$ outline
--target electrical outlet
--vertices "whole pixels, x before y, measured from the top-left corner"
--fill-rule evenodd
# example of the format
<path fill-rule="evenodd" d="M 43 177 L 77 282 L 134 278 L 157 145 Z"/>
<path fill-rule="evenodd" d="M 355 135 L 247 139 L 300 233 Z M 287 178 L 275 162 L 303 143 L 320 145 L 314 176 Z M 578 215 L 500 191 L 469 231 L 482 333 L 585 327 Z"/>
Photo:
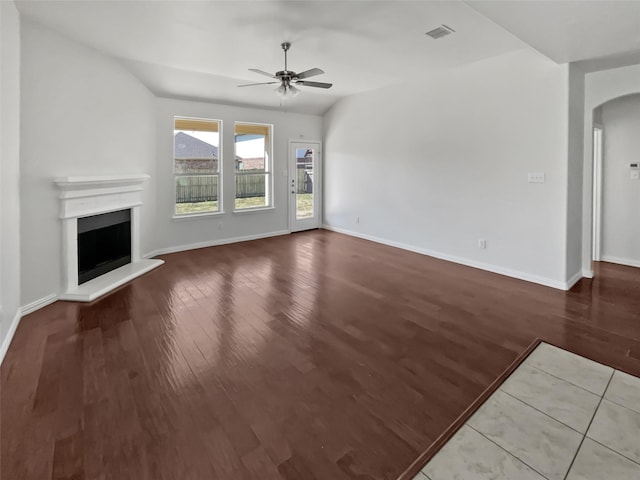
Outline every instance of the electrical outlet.
<path fill-rule="evenodd" d="M 218 228 L 219 230 L 223 230 L 223 223 L 221 220 L 218 224 Z"/>
<path fill-rule="evenodd" d="M 487 247 L 487 241 L 484 239 L 479 239 L 478 242 L 478 247 L 481 249 L 486 249 Z"/>
<path fill-rule="evenodd" d="M 531 183 L 545 183 L 545 173 L 528 173 L 528 182 Z"/>
<path fill-rule="evenodd" d="M 360 222 L 360 218 L 358 215 L 356 218 L 356 224 L 359 224 Z"/>

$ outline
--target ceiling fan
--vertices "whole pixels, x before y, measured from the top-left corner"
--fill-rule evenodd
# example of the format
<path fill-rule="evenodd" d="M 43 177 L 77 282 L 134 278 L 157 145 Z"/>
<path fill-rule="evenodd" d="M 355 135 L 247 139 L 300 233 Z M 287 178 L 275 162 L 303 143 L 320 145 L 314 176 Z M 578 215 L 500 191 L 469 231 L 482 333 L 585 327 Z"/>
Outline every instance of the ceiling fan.
<path fill-rule="evenodd" d="M 304 79 L 326 73 L 318 68 L 314 68 L 298 73 L 288 70 L 287 61 L 287 52 L 291 46 L 290 42 L 285 42 L 281 44 L 284 53 L 284 70 L 271 74 L 262 70 L 256 69 L 248 69 L 251 71 L 274 79 L 274 81 L 238 85 L 238 87 L 243 87 L 259 85 L 280 84 L 275 90 L 277 94 L 284 98 L 293 97 L 299 93 L 299 89 L 295 86 L 301 86 L 321 88 L 327 89 L 331 87 L 331 83 L 308 81 Z"/>

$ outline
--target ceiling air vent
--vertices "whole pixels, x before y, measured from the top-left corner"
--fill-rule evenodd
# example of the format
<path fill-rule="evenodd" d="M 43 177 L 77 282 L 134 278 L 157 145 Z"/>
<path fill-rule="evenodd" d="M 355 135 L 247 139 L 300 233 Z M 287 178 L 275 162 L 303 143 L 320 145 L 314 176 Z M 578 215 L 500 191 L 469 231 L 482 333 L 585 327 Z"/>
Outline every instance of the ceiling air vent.
<path fill-rule="evenodd" d="M 448 35 L 455 32 L 454 30 L 444 24 L 430 31 L 426 32 L 426 36 L 427 35 L 434 39 L 439 39 Z"/>

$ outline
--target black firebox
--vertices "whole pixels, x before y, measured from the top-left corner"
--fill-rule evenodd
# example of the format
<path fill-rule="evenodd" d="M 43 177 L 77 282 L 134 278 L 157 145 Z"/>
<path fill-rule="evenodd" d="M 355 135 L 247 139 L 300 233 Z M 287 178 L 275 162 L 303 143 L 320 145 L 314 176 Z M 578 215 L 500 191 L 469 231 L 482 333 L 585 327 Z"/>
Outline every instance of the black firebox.
<path fill-rule="evenodd" d="M 78 218 L 78 284 L 84 283 L 119 267 L 131 263 L 131 209 L 86 217 Z"/>

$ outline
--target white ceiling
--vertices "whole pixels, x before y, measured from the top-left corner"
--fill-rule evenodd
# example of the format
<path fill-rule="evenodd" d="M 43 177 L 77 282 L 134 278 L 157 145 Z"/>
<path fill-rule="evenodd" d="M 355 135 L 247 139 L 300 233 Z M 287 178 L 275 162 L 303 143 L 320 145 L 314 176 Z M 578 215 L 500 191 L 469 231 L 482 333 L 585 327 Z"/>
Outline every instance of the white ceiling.
<path fill-rule="evenodd" d="M 640 2 L 594 2 L 558 1 L 554 2 L 368 1 L 198 1 L 45 1 L 17 0 L 17 5 L 23 16 L 47 26 L 119 60 L 151 90 L 158 95 L 268 108 L 282 108 L 273 85 L 237 88 L 238 84 L 269 80 L 247 70 L 252 67 L 273 72 L 284 68 L 280 42 L 290 41 L 289 68 L 298 72 L 314 67 L 322 68 L 327 73 L 312 79 L 335 84 L 330 90 L 308 88 L 284 106 L 288 111 L 321 114 L 342 96 L 425 77 L 439 70 L 469 63 L 525 47 L 523 40 L 555 60 L 561 62 L 640 50 Z M 451 26 L 457 33 L 434 41 L 424 33 L 441 24 Z"/>
<path fill-rule="evenodd" d="M 280 103 L 272 85 L 237 89 L 238 84 L 263 81 L 267 78 L 248 71 L 251 67 L 273 72 L 283 69 L 282 41 L 290 41 L 289 68 L 299 72 L 314 67 L 322 68 L 326 73 L 312 79 L 335 84 L 330 90 L 307 88 L 287 105 L 288 110 L 321 114 L 340 97 L 429 74 L 436 70 L 475 61 L 524 47 L 521 42 L 462 2 L 330 1 L 230 1 L 224 2 L 148 1 L 17 1 L 18 7 L 22 15 L 52 28 L 76 40 L 119 59 L 156 94 L 239 104 L 278 108 Z M 456 30 L 456 34 L 435 41 L 424 34 L 443 23 Z"/>
<path fill-rule="evenodd" d="M 640 52 L 640 1 L 634 0 L 618 1 L 614 0 L 566 1 L 533 1 L 529 0 L 513 1 L 489 1 L 477 0 L 468 2 L 470 6 L 503 27 L 534 48 L 558 63 L 574 62 L 612 56 L 621 56 L 630 52 Z"/>

